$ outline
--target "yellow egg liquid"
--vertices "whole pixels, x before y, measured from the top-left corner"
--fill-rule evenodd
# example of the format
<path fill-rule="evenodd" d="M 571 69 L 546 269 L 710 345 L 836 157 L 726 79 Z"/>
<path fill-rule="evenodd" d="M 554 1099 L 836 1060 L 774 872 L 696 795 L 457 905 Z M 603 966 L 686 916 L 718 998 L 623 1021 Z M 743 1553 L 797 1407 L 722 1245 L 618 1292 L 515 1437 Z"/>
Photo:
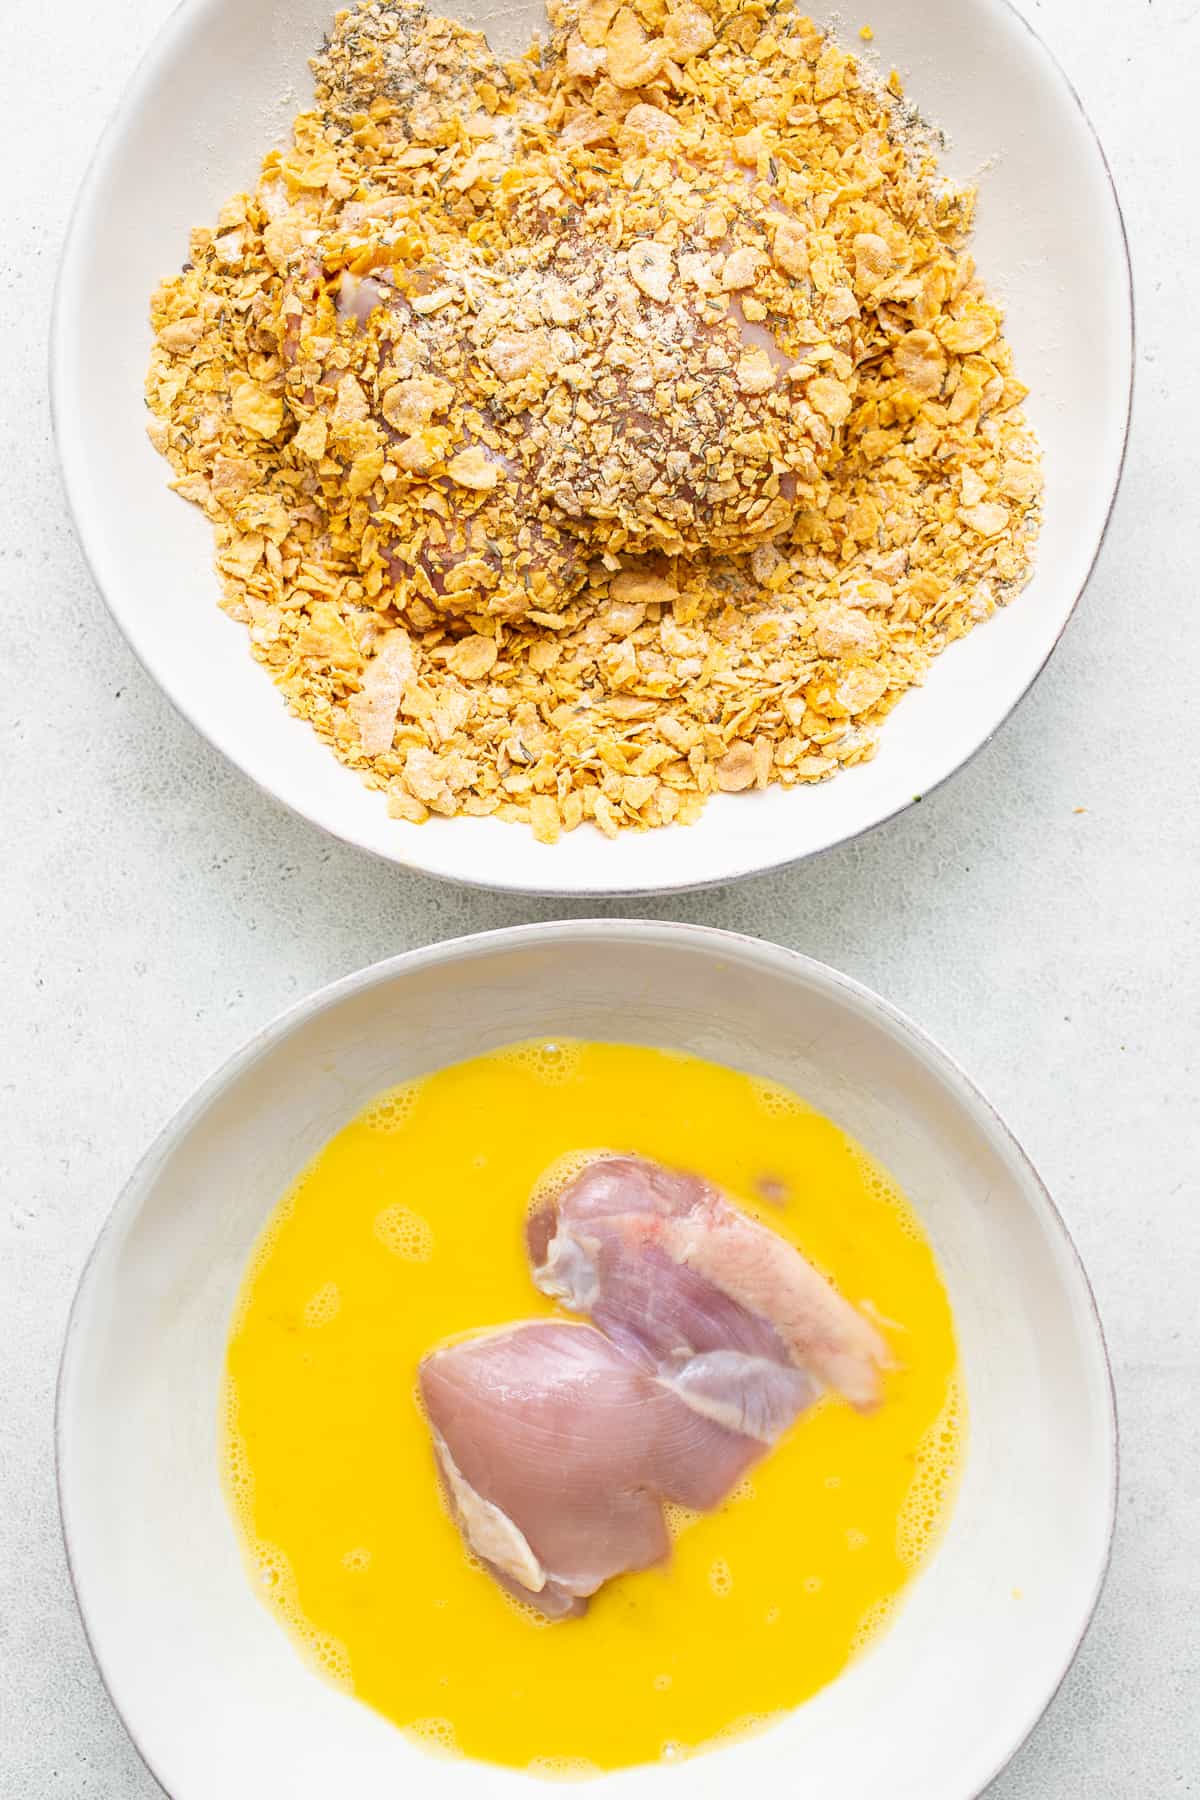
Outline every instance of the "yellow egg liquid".
<path fill-rule="evenodd" d="M 827 1684 L 888 1620 L 951 1504 L 966 1426 L 952 1318 L 933 1254 L 909 1206 L 885 1173 L 839 1129 L 788 1091 L 696 1058 L 629 1045 L 565 1042 L 521 1045 L 462 1063 L 381 1097 L 325 1147 L 277 1209 L 251 1258 L 228 1345 L 222 1452 L 224 1481 L 254 1581 L 304 1655 L 359 1698 L 431 1747 L 555 1776 L 682 1758 L 768 1722 Z M 415 1379 L 420 1356 L 454 1334 L 556 1312 L 530 1280 L 522 1233 L 531 1193 L 553 1164 L 592 1148 L 632 1152 L 701 1172 L 798 1247 L 883 1328 L 893 1355 L 882 1408 L 867 1418 L 830 1396 L 803 1417 L 716 1513 L 675 1516 L 670 1564 L 609 1582 L 582 1619 L 547 1624 L 505 1596 L 467 1551 L 443 1505 Z"/>

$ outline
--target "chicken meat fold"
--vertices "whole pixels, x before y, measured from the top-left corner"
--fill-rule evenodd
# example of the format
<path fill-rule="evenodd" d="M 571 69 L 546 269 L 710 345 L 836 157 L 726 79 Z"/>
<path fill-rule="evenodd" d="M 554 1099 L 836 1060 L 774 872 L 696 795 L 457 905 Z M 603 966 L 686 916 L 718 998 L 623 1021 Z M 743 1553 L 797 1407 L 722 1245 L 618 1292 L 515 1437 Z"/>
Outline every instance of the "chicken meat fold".
<path fill-rule="evenodd" d="M 770 1444 L 822 1387 L 832 1389 L 862 1411 L 879 1402 L 887 1349 L 878 1331 L 791 1244 L 747 1215 L 703 1178 L 635 1157 L 603 1157 L 591 1163 L 529 1219 L 528 1244 L 536 1284 L 565 1307 L 588 1316 L 616 1345 L 650 1369 L 692 1408 L 738 1432 Z"/>
<path fill-rule="evenodd" d="M 581 1613 L 589 1596 L 614 1575 L 651 1566 L 667 1557 L 670 1541 L 661 1507 L 664 1499 L 698 1511 L 717 1505 L 764 1450 L 761 1443 L 727 1429 L 685 1403 L 649 1371 L 590 1325 L 532 1320 L 473 1337 L 426 1355 L 420 1367 L 420 1385 L 447 1501 L 466 1543 L 507 1590 L 553 1619 Z"/>

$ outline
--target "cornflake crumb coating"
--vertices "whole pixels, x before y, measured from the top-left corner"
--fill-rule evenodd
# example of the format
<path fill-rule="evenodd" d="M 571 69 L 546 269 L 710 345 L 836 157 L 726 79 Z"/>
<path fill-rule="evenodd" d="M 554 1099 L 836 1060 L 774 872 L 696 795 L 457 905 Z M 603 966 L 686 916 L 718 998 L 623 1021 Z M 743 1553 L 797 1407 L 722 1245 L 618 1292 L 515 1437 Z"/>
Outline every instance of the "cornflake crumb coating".
<path fill-rule="evenodd" d="M 695 821 L 709 794 L 819 781 L 874 754 L 883 717 L 943 648 L 1010 599 L 1029 577 L 1042 488 L 1038 453 L 996 304 L 985 296 L 967 249 L 974 193 L 948 186 L 895 74 L 884 85 L 801 15 L 754 0 L 557 6 L 550 46 L 500 65 L 482 37 L 407 0 L 371 0 L 338 16 L 314 67 L 317 101 L 264 163 L 259 184 L 191 235 L 189 262 L 154 294 L 149 435 L 214 527 L 223 601 L 297 714 L 406 821 L 464 814 L 522 821 L 545 843 L 589 820 L 605 833 Z"/>

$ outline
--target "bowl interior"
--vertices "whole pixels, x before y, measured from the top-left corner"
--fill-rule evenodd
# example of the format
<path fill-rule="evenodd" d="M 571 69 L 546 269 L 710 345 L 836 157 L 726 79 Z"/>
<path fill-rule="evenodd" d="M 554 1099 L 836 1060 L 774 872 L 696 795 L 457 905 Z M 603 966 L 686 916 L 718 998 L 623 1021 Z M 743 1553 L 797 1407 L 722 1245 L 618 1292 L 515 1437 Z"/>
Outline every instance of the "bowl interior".
<path fill-rule="evenodd" d="M 567 893 L 631 892 L 714 882 L 804 856 L 886 818 L 957 769 L 1001 722 L 1051 652 L 1090 569 L 1116 485 L 1127 419 L 1131 357 L 1128 267 L 1119 214 L 1099 147 L 1064 76 L 1006 0 L 880 0 L 870 10 L 879 61 L 899 67 L 924 113 L 950 134 L 946 165 L 956 177 L 981 181 L 977 258 L 990 287 L 1009 304 L 1009 327 L 1047 459 L 1046 521 L 1034 583 L 1012 608 L 954 647 L 887 723 L 879 756 L 819 787 L 716 800 L 693 830 L 625 834 L 613 845 L 588 829 L 549 847 L 497 821 L 462 819 L 416 827 L 387 819 L 384 806 L 295 719 L 249 653 L 243 628 L 218 612 L 207 522 L 167 490 L 167 469 L 147 443 L 141 389 L 150 343 L 147 301 L 156 282 L 185 258 L 188 227 L 211 220 L 225 198 L 253 182 L 260 159 L 311 92 L 306 62 L 328 22 L 334 0 L 193 0 L 144 62 L 86 185 L 64 261 L 54 337 L 54 395 L 59 443 L 71 503 L 97 580 L 140 658 L 186 716 L 262 787 L 327 830 L 395 861 L 485 886 Z M 505 49 L 521 48 L 541 18 L 538 0 L 518 0 L 475 16 Z"/>
<path fill-rule="evenodd" d="M 784 1081 L 832 1116 L 899 1177 L 935 1243 L 956 1312 L 971 1416 L 965 1483 L 946 1538 L 911 1588 L 895 1625 L 833 1685 L 768 1733 L 687 1764 L 688 1796 L 726 1795 L 730 1778 L 843 1800 L 963 1800 L 979 1791 L 1025 1735 L 1060 1681 L 1093 1605 L 1106 1561 L 1114 1491 L 1113 1414 L 1102 1340 L 1087 1285 L 1062 1225 L 1007 1130 L 940 1052 L 870 995 L 817 964 L 751 941 L 677 926 L 604 925 L 532 928 L 424 951 L 349 979 L 263 1035 L 185 1108 L 132 1180 L 95 1252 L 77 1298 L 60 1391 L 60 1483 L 69 1554 L 93 1646 L 117 1704 L 152 1768 L 176 1800 L 252 1800 L 267 1792 L 307 1800 L 347 1791 L 365 1800 L 406 1790 L 443 1796 L 531 1793 L 531 1778 L 470 1763 L 433 1760 L 375 1715 L 312 1675 L 250 1589 L 217 1478 L 217 1394 L 228 1320 L 250 1246 L 283 1190 L 322 1143 L 382 1087 L 516 1038 L 565 1033 L 677 1047 Z M 605 1777 L 606 1790 L 633 1800 L 679 1777 L 669 1766 Z"/>

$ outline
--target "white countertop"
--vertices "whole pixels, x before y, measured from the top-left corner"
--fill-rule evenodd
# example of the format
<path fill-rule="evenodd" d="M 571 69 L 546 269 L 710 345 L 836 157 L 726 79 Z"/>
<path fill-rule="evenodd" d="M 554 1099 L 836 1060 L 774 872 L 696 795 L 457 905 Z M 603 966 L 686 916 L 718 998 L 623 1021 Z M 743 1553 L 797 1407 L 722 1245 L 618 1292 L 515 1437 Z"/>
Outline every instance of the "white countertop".
<path fill-rule="evenodd" d="M 1112 1574 L 1092 1630 L 1051 1712 L 989 1794 L 999 1800 L 1200 1795 L 1200 1352 L 1200 588 L 1200 370 L 1195 327 L 1200 221 L 1191 162 L 1200 42 L 1197 0 L 1022 0 L 1081 92 L 1112 160 L 1133 247 L 1141 348 L 1134 426 L 1123 489 L 1093 582 L 1047 673 L 995 741 L 950 785 L 866 839 L 792 872 L 717 893 L 605 908 L 498 899 L 432 885 L 326 841 L 257 793 L 177 718 L 134 661 L 93 589 L 73 537 L 56 476 L 46 397 L 45 326 L 63 226 L 92 146 L 132 67 L 174 0 L 60 0 L 10 10 L 5 37 L 0 534 L 4 1013 L 0 1318 L 6 1353 L 0 1392 L 0 1791 L 6 1800 L 137 1800 L 157 1793 L 106 1699 L 86 1648 L 65 1570 L 55 1506 L 51 1433 L 54 1372 L 72 1288 L 96 1230 L 141 1149 L 204 1075 L 280 1008 L 319 984 L 388 953 L 461 932 L 575 912 L 622 911 L 731 926 L 802 948 L 882 990 L 953 1051 L 1011 1122 L 1063 1208 L 1096 1287 L 1115 1367 L 1123 1437 L 1123 1490 Z"/>

